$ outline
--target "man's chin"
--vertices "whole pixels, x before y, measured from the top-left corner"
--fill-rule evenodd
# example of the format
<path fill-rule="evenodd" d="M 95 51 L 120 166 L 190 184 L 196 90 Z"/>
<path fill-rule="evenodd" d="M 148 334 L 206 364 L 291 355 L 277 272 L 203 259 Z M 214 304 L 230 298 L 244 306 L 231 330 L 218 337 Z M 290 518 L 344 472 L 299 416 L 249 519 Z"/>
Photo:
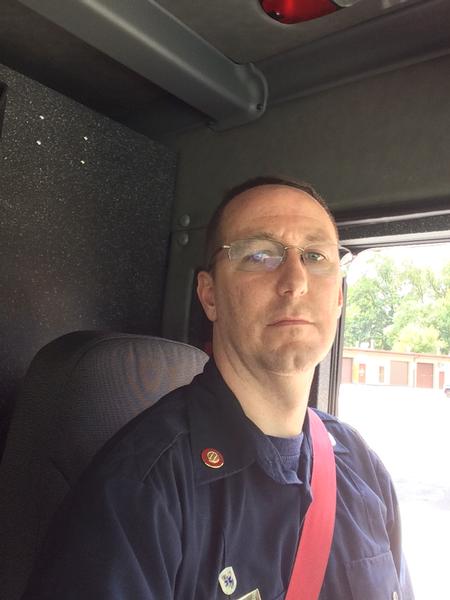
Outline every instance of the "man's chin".
<path fill-rule="evenodd" d="M 320 359 L 315 357 L 316 353 L 305 348 L 303 344 L 301 349 L 289 347 L 290 348 L 281 348 L 268 352 L 264 357 L 264 363 L 267 370 L 274 374 L 282 376 L 290 376 L 295 375 L 313 370 L 318 363 Z"/>

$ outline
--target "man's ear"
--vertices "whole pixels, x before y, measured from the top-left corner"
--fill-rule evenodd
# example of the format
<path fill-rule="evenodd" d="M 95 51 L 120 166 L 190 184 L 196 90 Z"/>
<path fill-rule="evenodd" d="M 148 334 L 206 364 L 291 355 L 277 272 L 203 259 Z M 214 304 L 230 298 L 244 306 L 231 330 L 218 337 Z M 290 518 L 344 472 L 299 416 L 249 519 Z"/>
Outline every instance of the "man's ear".
<path fill-rule="evenodd" d="M 212 322 L 216 321 L 217 317 L 216 309 L 214 280 L 210 273 L 205 271 L 200 271 L 197 276 L 197 294 L 200 302 L 208 319 Z"/>

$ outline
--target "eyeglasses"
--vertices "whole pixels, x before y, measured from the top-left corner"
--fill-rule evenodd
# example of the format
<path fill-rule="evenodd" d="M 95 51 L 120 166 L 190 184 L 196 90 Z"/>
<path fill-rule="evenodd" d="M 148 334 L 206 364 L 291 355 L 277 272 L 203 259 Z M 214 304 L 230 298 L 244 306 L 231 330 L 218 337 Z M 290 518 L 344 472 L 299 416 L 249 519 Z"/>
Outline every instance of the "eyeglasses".
<path fill-rule="evenodd" d="M 228 258 L 236 270 L 252 272 L 272 272 L 285 262 L 287 255 L 287 250 L 292 248 L 298 251 L 300 259 L 308 272 L 313 275 L 324 276 L 330 276 L 340 271 L 345 275 L 348 268 L 353 258 L 351 251 L 344 247 L 334 243 L 320 242 L 301 247 L 293 246 L 285 246 L 280 242 L 269 239 L 250 238 L 236 241 L 229 244 L 223 245 L 213 253 L 210 263 L 210 269 L 213 263 L 213 258 L 222 250 L 227 250 Z"/>

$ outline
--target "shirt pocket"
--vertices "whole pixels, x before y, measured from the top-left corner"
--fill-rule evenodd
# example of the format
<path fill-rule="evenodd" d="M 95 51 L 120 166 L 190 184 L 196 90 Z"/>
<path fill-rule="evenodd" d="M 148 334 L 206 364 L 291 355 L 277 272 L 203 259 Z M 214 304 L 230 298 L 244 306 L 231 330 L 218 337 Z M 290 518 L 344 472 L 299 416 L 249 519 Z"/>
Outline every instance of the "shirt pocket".
<path fill-rule="evenodd" d="M 345 565 L 347 575 L 352 595 L 352 600 L 402 600 L 399 582 L 395 566 L 391 552 L 389 551 L 380 555 L 369 558 L 361 559 L 350 562 Z"/>

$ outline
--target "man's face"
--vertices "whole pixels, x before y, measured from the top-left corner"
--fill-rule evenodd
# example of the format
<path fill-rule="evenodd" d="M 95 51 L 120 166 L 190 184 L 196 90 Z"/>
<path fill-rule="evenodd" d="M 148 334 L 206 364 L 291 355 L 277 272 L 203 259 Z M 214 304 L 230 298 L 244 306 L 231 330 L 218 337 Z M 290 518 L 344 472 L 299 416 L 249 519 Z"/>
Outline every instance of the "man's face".
<path fill-rule="evenodd" d="M 253 371 L 259 369 L 285 375 L 312 370 L 326 355 L 334 339 L 337 321 L 342 303 L 341 276 L 338 271 L 326 276 L 309 274 L 295 249 L 290 249 L 284 262 L 276 270 L 268 272 L 239 271 L 229 261 L 225 249 L 217 255 L 213 274 L 203 272 L 199 274 L 198 295 L 207 315 L 214 324 L 213 346 L 216 357 L 234 364 L 240 363 Z M 269 237 L 288 245 L 303 247 L 311 243 L 311 239 L 325 242 L 338 243 L 334 227 L 324 208 L 306 193 L 291 187 L 279 185 L 264 185 L 247 191 L 234 198 L 226 208 L 222 217 L 221 238 L 223 244 L 251 237 Z"/>

